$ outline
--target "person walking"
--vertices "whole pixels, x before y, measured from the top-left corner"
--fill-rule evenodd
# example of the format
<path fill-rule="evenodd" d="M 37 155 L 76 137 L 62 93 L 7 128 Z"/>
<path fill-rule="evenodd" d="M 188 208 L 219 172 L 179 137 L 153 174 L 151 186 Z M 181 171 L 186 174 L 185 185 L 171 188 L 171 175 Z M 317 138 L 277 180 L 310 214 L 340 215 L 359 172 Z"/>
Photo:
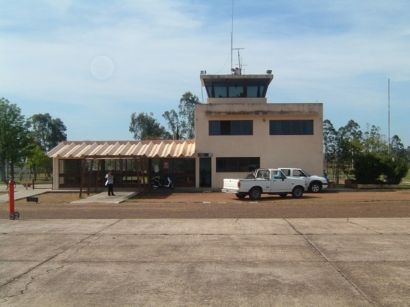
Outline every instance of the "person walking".
<path fill-rule="evenodd" d="M 107 179 L 106 184 L 108 187 L 108 196 L 115 196 L 114 192 L 113 191 L 113 183 L 114 177 L 111 172 L 112 171 L 108 171 L 107 175 L 104 177 Z"/>

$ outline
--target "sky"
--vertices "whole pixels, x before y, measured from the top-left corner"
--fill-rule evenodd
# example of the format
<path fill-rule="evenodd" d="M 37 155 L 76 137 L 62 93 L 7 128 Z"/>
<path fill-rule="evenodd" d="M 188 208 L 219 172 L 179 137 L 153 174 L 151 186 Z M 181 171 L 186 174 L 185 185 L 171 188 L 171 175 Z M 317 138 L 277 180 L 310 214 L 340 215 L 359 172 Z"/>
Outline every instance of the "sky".
<path fill-rule="evenodd" d="M 365 131 L 372 125 L 379 127 L 387 140 L 389 133 L 389 100 L 390 104 L 390 136 L 398 135 L 405 147 L 410 146 L 410 0 L 344 0 L 256 0 L 132 0 L 0 0 L 0 96 L 19 107 L 23 116 L 48 113 L 54 118 L 60 118 L 66 126 L 67 140 L 133 140 L 133 135 L 129 130 L 132 113 L 153 113 L 153 117 L 167 128 L 162 115 L 165 111 L 178 110 L 179 99 L 188 91 L 197 96 L 201 102 L 206 103 L 206 92 L 200 84 L 200 72 L 205 69 L 208 74 L 231 74 L 231 37 L 234 47 L 239 49 L 244 74 L 264 74 L 269 68 L 274 75 L 267 96 L 268 103 L 324 103 L 324 119 L 330 120 L 336 129 L 346 125 L 352 118 Z M 234 49 L 232 61 L 234 66 L 238 66 L 238 51 Z"/>

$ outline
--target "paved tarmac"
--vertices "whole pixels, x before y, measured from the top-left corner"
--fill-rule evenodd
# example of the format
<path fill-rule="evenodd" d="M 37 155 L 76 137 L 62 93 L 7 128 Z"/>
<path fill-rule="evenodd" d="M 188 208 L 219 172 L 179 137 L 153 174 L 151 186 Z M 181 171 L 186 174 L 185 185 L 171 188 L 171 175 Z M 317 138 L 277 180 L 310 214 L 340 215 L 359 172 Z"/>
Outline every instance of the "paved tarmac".
<path fill-rule="evenodd" d="M 26 220 L 22 218 L 17 220 L 0 219 L 0 306 L 371 306 L 410 306 L 410 218 L 298 219 L 117 219 L 83 220 L 72 219 Z M 96 195 L 101 200 L 116 201 L 124 196 L 118 192 L 116 197 L 109 197 L 104 193 Z M 33 196 L 26 191 L 46 192 L 40 189 L 16 191 L 16 198 Z"/>
<path fill-rule="evenodd" d="M 15 200 L 24 199 L 24 198 L 37 195 L 52 191 L 51 186 L 51 184 L 44 184 L 36 185 L 34 190 L 32 187 L 25 187 L 20 184 L 16 184 L 14 188 L 14 196 Z M 0 203 L 8 203 L 9 201 L 9 191 L 6 185 L 1 183 L 0 188 Z"/>
<path fill-rule="evenodd" d="M 385 218 L 380 219 L 216 219 L 202 220 L 176 219 L 146 220 L 142 219 L 102 220 L 0 220 L 0 306 L 410 306 L 410 218 Z"/>

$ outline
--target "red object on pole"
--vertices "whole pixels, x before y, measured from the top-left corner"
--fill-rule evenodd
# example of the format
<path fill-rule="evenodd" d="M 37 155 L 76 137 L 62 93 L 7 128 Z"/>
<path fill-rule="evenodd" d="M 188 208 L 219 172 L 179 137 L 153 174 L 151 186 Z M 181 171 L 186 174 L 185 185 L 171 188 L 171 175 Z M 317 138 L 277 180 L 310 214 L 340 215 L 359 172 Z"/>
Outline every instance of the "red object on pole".
<path fill-rule="evenodd" d="M 19 213 L 14 211 L 15 198 L 14 191 L 15 186 L 15 182 L 11 179 L 9 182 L 8 186 L 9 194 L 9 219 L 14 220 L 19 218 L 20 216 L 20 214 Z"/>
<path fill-rule="evenodd" d="M 11 178 L 8 185 L 9 195 L 9 212 L 10 216 L 13 215 L 14 215 L 14 206 L 15 208 L 14 189 L 15 183 Z"/>

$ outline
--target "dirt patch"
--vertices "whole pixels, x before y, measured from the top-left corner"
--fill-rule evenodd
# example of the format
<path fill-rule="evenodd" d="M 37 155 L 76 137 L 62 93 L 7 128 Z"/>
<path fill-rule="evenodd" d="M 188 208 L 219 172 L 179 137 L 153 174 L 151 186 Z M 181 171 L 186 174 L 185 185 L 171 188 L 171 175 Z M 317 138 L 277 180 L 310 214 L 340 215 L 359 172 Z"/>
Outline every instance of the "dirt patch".
<path fill-rule="evenodd" d="M 114 219 L 141 218 L 332 218 L 377 217 L 410 217 L 410 190 L 400 190 L 399 191 L 371 192 L 326 192 L 318 194 L 306 193 L 300 200 L 291 197 L 281 198 L 277 196 L 263 196 L 259 201 L 252 201 L 248 198 L 241 200 L 237 199 L 235 195 L 216 192 L 210 193 L 173 193 L 159 192 L 135 198 L 120 204 L 105 204 L 101 203 L 79 204 L 70 203 L 79 200 L 78 193 L 49 193 L 38 195 L 39 203 L 28 203 L 25 199 L 16 201 L 15 208 L 21 215 L 20 219 L 62 219 L 69 218 L 84 219 L 101 219 L 110 218 Z M 4 203 L 0 208 L 1 218 L 8 218 L 8 204 Z"/>

